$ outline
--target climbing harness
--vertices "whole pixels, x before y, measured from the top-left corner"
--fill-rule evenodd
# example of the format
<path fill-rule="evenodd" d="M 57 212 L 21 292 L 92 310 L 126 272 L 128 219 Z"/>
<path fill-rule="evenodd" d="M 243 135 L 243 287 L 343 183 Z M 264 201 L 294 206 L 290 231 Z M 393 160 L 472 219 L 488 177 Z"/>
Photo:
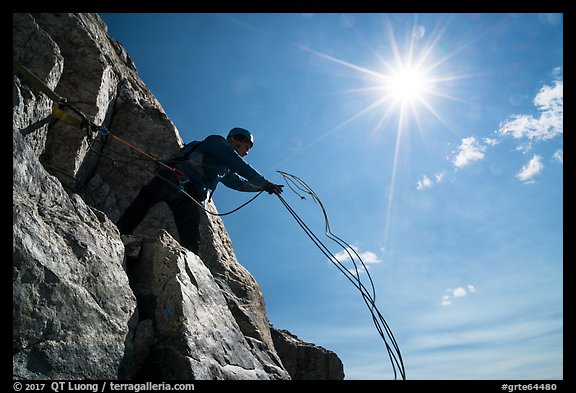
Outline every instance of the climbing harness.
<path fill-rule="evenodd" d="M 160 175 L 155 170 L 154 175 L 160 178 L 182 193 L 208 214 L 215 216 L 225 216 L 234 213 L 247 205 L 256 199 L 263 191 L 258 192 L 255 196 L 235 209 L 225 213 L 216 213 L 208 209 L 185 190 L 185 184 L 189 181 L 184 172 L 177 168 L 170 166 L 174 158 L 163 160 L 157 158 L 114 134 L 104 126 L 99 126 L 89 120 L 84 113 L 68 103 L 67 99 L 59 95 L 52 90 L 33 73 L 25 67 L 13 60 L 13 66 L 30 84 L 34 88 L 43 93 L 49 98 L 56 103 L 52 110 L 52 116 L 56 119 L 60 120 L 67 124 L 86 130 L 89 143 L 89 150 L 93 152 L 99 157 L 104 157 L 116 163 L 117 159 L 102 152 L 106 146 L 109 137 L 125 145 L 138 153 L 148 161 L 154 162 L 159 166 L 163 167 L 176 174 L 179 182 L 176 186 L 170 180 Z M 126 162 L 135 165 L 140 158 L 133 157 L 107 147 L 111 151 L 119 156 L 123 156 L 127 158 Z M 195 141 L 187 144 L 184 148 L 188 154 L 199 144 Z M 99 140 L 89 132 L 96 132 L 103 137 L 103 142 Z M 92 144 L 98 143 L 102 146 L 101 151 L 97 151 Z M 64 109 L 70 109 L 74 114 L 78 115 L 80 119 L 65 111 Z M 208 201 L 211 200 L 214 190 L 211 190 Z M 144 170 L 148 169 L 141 166 Z"/>
<path fill-rule="evenodd" d="M 277 194 L 278 198 L 308 236 L 320 250 L 346 277 L 359 291 L 370 313 L 375 326 L 386 347 L 394 372 L 395 380 L 398 376 L 398 371 L 402 379 L 406 380 L 405 370 L 399 347 L 390 328 L 375 303 L 376 298 L 375 287 L 371 276 L 367 268 L 359 254 L 346 242 L 332 232 L 329 222 L 326 210 L 317 194 L 303 181 L 296 176 L 282 171 L 277 172 L 283 176 L 289 188 L 302 199 L 307 199 L 302 193 L 311 196 L 315 202 L 319 205 L 322 211 L 325 222 L 325 233 L 327 237 L 344 249 L 354 265 L 354 274 L 342 264 L 342 263 L 329 249 L 309 227 L 281 195 Z M 359 265 L 367 275 L 370 285 L 370 290 L 368 290 L 361 280 Z"/>

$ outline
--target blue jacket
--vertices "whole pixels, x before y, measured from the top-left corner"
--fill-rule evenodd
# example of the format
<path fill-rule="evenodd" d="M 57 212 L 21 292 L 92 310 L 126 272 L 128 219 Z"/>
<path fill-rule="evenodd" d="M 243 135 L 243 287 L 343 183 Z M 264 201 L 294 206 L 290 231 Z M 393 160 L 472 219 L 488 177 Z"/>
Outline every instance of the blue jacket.
<path fill-rule="evenodd" d="M 243 159 L 234 149 L 225 138 L 219 135 L 210 135 L 203 140 L 187 157 L 185 160 L 179 161 L 176 167 L 184 171 L 189 179 L 195 184 L 202 195 L 202 199 L 205 199 L 209 190 L 214 190 L 219 182 L 223 182 L 226 186 L 239 191 L 256 192 L 262 191 L 266 179 L 247 163 Z"/>

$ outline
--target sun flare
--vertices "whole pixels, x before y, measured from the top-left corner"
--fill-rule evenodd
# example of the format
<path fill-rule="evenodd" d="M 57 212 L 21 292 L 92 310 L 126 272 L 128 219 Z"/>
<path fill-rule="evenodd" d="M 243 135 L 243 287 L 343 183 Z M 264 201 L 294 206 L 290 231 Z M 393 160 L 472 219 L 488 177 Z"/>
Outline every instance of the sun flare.
<path fill-rule="evenodd" d="M 384 81 L 383 88 L 385 92 L 391 99 L 405 103 L 412 102 L 418 100 L 422 101 L 431 84 L 431 80 L 427 77 L 425 72 L 417 67 L 407 66 L 392 71 L 390 74 L 383 77 Z"/>
<path fill-rule="evenodd" d="M 315 141 L 318 141 L 355 120 L 370 113 L 376 113 L 376 119 L 372 131 L 373 136 L 385 135 L 394 145 L 394 150 L 384 227 L 383 244 L 387 247 L 392 215 L 392 207 L 402 142 L 413 135 L 415 131 L 426 137 L 426 131 L 422 126 L 430 118 L 443 123 L 448 129 L 452 127 L 435 105 L 436 99 L 440 98 L 461 101 L 461 99 L 450 94 L 445 83 L 468 77 L 469 75 L 446 72 L 445 69 L 450 67 L 449 61 L 455 53 L 442 54 L 436 51 L 436 47 L 442 36 L 444 29 L 433 30 L 432 34 L 426 34 L 426 28 L 415 19 L 407 42 L 399 43 L 389 21 L 385 20 L 386 32 L 390 41 L 381 48 L 385 50 L 374 50 L 376 61 L 368 67 L 326 54 L 298 44 L 300 49 L 356 72 L 363 82 L 363 86 L 345 91 L 363 94 L 367 99 L 367 104 L 342 121 Z"/>

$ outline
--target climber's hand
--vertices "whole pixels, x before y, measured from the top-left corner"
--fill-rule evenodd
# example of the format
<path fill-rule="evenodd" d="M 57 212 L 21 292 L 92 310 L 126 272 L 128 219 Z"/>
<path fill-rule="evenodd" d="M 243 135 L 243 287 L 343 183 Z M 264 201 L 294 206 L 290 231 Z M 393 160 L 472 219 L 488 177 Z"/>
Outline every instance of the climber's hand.
<path fill-rule="evenodd" d="M 270 182 L 266 182 L 263 187 L 264 190 L 270 194 L 276 194 L 278 195 L 282 193 L 284 185 L 274 184 Z"/>

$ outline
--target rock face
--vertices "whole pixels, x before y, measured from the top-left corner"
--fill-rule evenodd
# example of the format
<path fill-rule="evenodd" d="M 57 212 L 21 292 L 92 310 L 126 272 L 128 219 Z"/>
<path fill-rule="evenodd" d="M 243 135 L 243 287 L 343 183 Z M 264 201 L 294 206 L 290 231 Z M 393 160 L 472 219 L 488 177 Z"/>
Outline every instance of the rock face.
<path fill-rule="evenodd" d="M 148 359 L 139 371 L 141 376 L 156 379 L 286 379 L 286 373 L 276 353 L 271 351 L 254 350 L 252 342 L 246 339 L 237 324 L 218 285 L 209 270 L 196 255 L 180 246 L 169 234 L 162 230 L 143 238 L 139 262 L 128 266 L 131 285 L 137 298 L 141 321 L 151 321 L 155 329 L 155 341 L 137 349 L 149 353 Z M 144 329 L 148 329 L 148 322 Z"/>
<path fill-rule="evenodd" d="M 67 379 L 72 377 L 82 379 L 110 379 L 125 376 L 124 348 L 129 344 L 129 323 L 136 310 L 136 302 L 123 267 L 124 247 L 118 236 L 116 227 L 102 214 L 91 209 L 76 195 L 69 196 L 57 180 L 43 169 L 33 151 L 24 141 L 19 132 L 14 132 L 13 147 L 13 374 L 23 379 Z"/>
<path fill-rule="evenodd" d="M 342 362 L 335 353 L 313 344 L 304 342 L 297 337 L 286 330 L 282 330 L 272 329 L 272 336 L 275 347 L 286 369 L 294 380 L 344 380 L 344 371 Z"/>
<path fill-rule="evenodd" d="M 137 158 L 131 148 L 92 127 L 79 128 L 55 119 L 51 114 L 54 103 L 20 72 L 14 71 L 13 87 L 13 376 L 22 379 L 343 379 L 343 374 L 333 373 L 334 354 L 316 346 L 304 356 L 316 359 L 293 371 L 293 356 L 288 347 L 300 348 L 295 340 L 279 343 L 268 321 L 263 297 L 257 282 L 237 260 L 222 220 L 209 214 L 202 217 L 200 255 L 195 255 L 178 244 L 178 234 L 167 205 L 158 204 L 131 237 L 121 237 L 114 223 L 144 184 L 151 178 L 155 163 Z M 135 66 L 123 47 L 108 35 L 106 26 L 97 14 L 13 14 L 13 58 L 93 122 L 158 158 L 173 155 L 183 144 L 177 129 L 139 77 Z M 67 106 L 60 108 L 78 118 Z M 297 364 L 304 364 L 299 354 Z"/>

